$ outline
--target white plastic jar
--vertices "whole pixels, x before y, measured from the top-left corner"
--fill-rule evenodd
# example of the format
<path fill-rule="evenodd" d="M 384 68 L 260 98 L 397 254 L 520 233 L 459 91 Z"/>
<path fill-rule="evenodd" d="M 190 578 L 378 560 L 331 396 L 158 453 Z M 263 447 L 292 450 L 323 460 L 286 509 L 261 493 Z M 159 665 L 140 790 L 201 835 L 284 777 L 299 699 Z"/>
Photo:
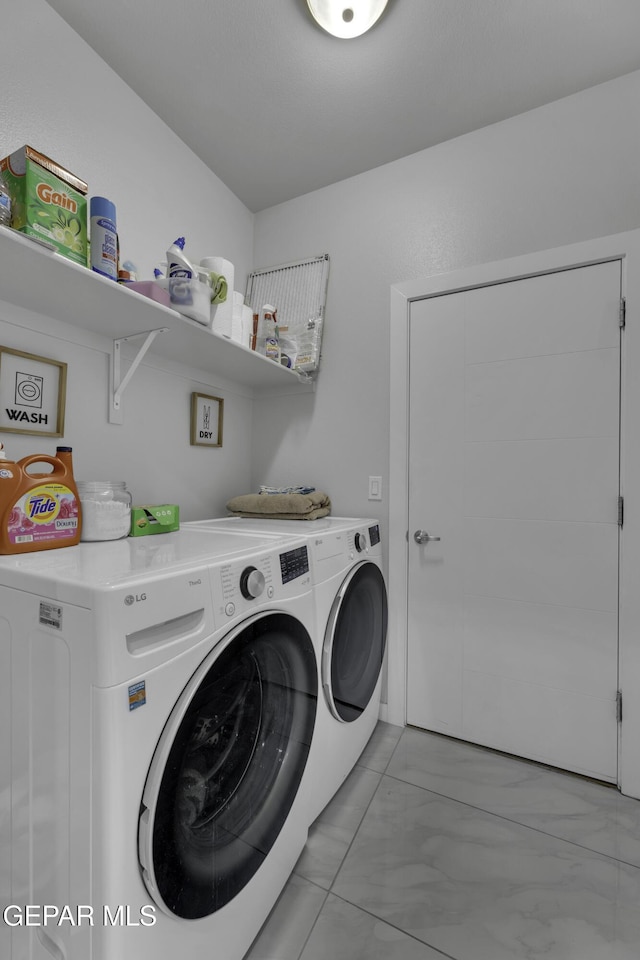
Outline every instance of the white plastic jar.
<path fill-rule="evenodd" d="M 124 481 L 76 481 L 82 509 L 81 541 L 101 541 L 119 539 L 128 535 L 130 531 L 132 497 Z"/>

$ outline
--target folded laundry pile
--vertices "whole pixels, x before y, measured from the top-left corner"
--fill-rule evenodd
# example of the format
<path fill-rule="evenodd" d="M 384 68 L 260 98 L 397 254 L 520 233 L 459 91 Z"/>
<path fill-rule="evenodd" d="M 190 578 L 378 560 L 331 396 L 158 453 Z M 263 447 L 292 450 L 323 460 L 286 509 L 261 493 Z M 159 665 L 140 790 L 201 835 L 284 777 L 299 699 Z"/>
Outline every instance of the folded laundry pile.
<path fill-rule="evenodd" d="M 331 511 L 331 502 L 327 494 L 315 490 L 309 493 L 269 493 L 247 494 L 234 497 L 226 504 L 227 508 L 233 515 L 250 518 L 305 520 L 314 520 L 328 515 Z"/>
<path fill-rule="evenodd" d="M 316 488 L 312 486 L 304 486 L 306 485 L 283 487 L 274 487 L 265 485 L 261 485 L 258 493 L 271 495 L 278 494 L 290 494 L 294 493 L 301 494 L 309 494 L 315 492 Z"/>

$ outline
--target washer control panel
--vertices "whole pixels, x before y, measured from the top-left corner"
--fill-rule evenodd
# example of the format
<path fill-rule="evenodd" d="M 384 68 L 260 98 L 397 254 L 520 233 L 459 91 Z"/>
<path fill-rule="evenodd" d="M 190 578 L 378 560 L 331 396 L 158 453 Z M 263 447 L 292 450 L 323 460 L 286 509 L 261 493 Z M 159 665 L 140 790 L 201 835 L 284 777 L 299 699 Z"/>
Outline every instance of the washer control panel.
<path fill-rule="evenodd" d="M 238 615 L 248 613 L 258 605 L 263 605 L 268 602 L 297 596 L 309 590 L 311 586 L 309 559 L 306 544 L 286 550 L 249 557 L 224 563 L 212 569 L 212 588 L 217 619 L 224 622 Z"/>
<path fill-rule="evenodd" d="M 309 560 L 307 546 L 305 545 L 280 554 L 280 567 L 282 582 L 284 584 L 303 576 L 309 573 Z"/>

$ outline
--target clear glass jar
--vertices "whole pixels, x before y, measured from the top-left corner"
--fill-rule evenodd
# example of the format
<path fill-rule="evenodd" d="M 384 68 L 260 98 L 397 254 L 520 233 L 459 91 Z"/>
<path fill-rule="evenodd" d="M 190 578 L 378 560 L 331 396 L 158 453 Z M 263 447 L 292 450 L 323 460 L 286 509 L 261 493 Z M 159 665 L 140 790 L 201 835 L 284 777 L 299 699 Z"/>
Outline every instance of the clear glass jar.
<path fill-rule="evenodd" d="M 124 481 L 76 481 L 82 509 L 81 541 L 101 541 L 119 539 L 128 535 L 130 531 L 132 497 Z"/>

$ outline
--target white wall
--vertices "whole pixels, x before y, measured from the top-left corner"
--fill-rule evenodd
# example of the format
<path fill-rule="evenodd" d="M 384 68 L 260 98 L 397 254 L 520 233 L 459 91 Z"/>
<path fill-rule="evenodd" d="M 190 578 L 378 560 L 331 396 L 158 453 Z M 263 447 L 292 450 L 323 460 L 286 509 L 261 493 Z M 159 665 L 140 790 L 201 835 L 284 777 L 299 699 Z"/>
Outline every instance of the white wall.
<path fill-rule="evenodd" d="M 27 143 L 55 159 L 89 183 L 89 195 L 103 195 L 115 201 L 122 259 L 132 259 L 146 278 L 171 242 L 180 234 L 187 238 L 187 253 L 195 259 L 221 254 L 235 263 L 236 287 L 243 290 L 252 261 L 253 215 L 43 0 L 23 0 L 18 4 L 5 4 L 2 29 L 3 53 L 0 63 L 0 151 L 2 156 Z M 126 480 L 137 502 L 178 501 L 184 520 L 219 513 L 230 496 L 249 489 L 252 399 L 233 385 L 207 374 L 150 358 L 144 362 L 124 395 L 124 426 L 107 423 L 108 335 L 96 337 L 0 303 L 0 344 L 68 362 L 67 414 L 64 442 L 73 446 L 76 475 L 81 478 L 103 477 Z M 225 397 L 224 445 L 221 450 L 189 446 L 189 399 L 193 390 Z M 2 433 L 1 438 L 13 457 L 35 452 L 53 452 L 58 441 Z"/>
<path fill-rule="evenodd" d="M 388 504 L 367 502 L 367 475 L 382 475 L 388 492 L 389 366 L 389 294 L 390 284 L 630 229 L 640 225 L 640 73 L 636 73 L 419 153 L 257 214 L 254 255 L 256 266 L 286 262 L 299 256 L 328 253 L 331 259 L 322 366 L 315 394 L 290 404 L 286 399 L 263 404 L 255 411 L 253 483 L 302 479 L 321 485 L 332 496 L 335 513 L 380 516 L 386 524 Z"/>

